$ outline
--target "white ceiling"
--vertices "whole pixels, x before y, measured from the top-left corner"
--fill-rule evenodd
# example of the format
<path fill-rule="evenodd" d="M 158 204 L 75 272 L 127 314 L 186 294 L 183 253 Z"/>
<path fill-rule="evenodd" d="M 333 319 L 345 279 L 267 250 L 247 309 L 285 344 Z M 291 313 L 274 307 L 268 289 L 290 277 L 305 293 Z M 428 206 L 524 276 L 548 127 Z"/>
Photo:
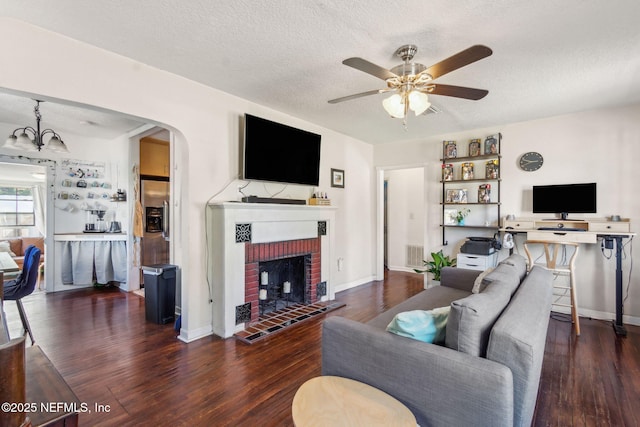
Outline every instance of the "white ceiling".
<path fill-rule="evenodd" d="M 174 73 L 252 101 L 372 143 L 378 143 L 415 139 L 598 108 L 605 108 L 640 102 L 640 2 L 636 0 L 516 0 L 512 1 L 378 0 L 237 0 L 231 1 L 125 0 L 97 1 L 75 0 L 0 0 L 2 13 Z M 410 42 L 420 48 L 414 60 L 429 66 L 475 44 L 486 44 L 495 52 L 489 57 L 439 78 L 436 82 L 490 90 L 487 97 L 477 102 L 433 95 L 431 101 L 442 110 L 441 114 L 409 118 L 407 132 L 399 119 L 391 119 L 380 106 L 384 95 L 375 95 L 332 105 L 327 100 L 386 86 L 383 81 L 340 63 L 346 58 L 358 56 L 388 69 L 401 62 L 393 54 L 396 48 Z M 7 107 L 0 109 L 0 121 L 6 122 Z M 95 116 L 91 121 L 98 123 L 103 118 Z"/>
<path fill-rule="evenodd" d="M 145 122 L 141 120 L 128 117 L 123 114 L 101 111 L 94 108 L 59 104 L 54 102 L 42 101 L 39 107 L 42 129 L 51 128 L 62 136 L 63 140 L 67 134 L 106 139 L 113 139 L 142 126 Z M 15 127 L 36 126 L 34 108 L 36 104 L 35 100 L 0 91 L 0 123 L 6 123 Z M 0 135 L 0 146 L 4 141 L 7 135 Z"/>
<path fill-rule="evenodd" d="M 46 168 L 43 166 L 12 163 L 0 163 L 0 185 L 4 184 L 15 183 L 25 184 L 32 183 L 41 183 L 45 181 Z"/>

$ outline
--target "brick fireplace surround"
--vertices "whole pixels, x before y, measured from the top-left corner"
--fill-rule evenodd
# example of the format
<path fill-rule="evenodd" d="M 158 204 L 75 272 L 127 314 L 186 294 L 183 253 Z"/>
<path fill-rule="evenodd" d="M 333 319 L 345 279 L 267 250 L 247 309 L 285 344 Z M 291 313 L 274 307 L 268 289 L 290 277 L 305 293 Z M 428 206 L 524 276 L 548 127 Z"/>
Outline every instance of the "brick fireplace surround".
<path fill-rule="evenodd" d="M 308 297 L 306 303 L 335 300 L 335 289 L 332 277 L 334 273 L 334 238 L 336 207 L 329 206 L 220 202 L 214 202 L 207 205 L 207 240 L 209 247 L 207 267 L 211 297 L 212 321 L 211 332 L 223 338 L 228 338 L 245 329 L 259 318 L 258 284 L 259 262 L 280 258 L 309 255 L 311 259 L 307 267 Z"/>
<path fill-rule="evenodd" d="M 245 302 L 251 304 L 251 322 L 258 322 L 259 314 L 259 299 L 258 295 L 259 287 L 259 262 L 276 260 L 289 257 L 311 255 L 311 263 L 306 275 L 306 279 L 308 288 L 308 299 L 306 303 L 310 304 L 318 301 L 317 293 L 317 285 L 321 280 L 321 241 L 320 236 L 312 239 L 302 239 L 290 241 L 263 243 L 245 243 Z"/>

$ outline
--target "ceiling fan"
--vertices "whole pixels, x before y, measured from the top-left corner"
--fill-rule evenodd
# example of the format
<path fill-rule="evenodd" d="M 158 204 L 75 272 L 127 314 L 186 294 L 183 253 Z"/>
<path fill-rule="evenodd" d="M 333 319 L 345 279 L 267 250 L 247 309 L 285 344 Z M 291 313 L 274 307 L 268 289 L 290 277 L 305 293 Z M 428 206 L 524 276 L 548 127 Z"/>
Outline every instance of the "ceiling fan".
<path fill-rule="evenodd" d="M 383 100 L 383 107 L 392 117 L 405 119 L 405 127 L 408 110 L 413 110 L 416 116 L 424 113 L 431 106 L 427 94 L 448 96 L 473 100 L 480 100 L 488 94 L 487 90 L 433 83 L 435 79 L 491 55 L 493 50 L 483 45 L 474 45 L 434 65 L 427 67 L 419 63 L 411 62 L 417 51 L 417 46 L 409 44 L 402 46 L 396 50 L 395 54 L 405 62 L 388 70 L 359 57 L 354 57 L 343 60 L 344 64 L 384 80 L 387 84 L 387 88 L 368 91 L 327 101 L 332 104 L 380 93 L 394 92 L 391 96 Z"/>

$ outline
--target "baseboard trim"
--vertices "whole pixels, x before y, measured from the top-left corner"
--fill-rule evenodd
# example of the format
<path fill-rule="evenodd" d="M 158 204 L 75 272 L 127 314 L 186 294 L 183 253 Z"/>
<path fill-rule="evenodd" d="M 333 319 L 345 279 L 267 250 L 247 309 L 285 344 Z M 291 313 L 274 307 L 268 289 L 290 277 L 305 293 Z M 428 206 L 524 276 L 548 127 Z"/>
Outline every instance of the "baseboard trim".
<path fill-rule="evenodd" d="M 372 275 L 365 278 L 358 279 L 358 280 L 341 284 L 336 286 L 335 289 L 335 293 L 336 293 L 353 288 L 370 282 L 375 280 L 375 277 L 376 276 Z"/>
<path fill-rule="evenodd" d="M 401 266 L 388 266 L 387 268 L 391 271 L 398 271 L 403 272 L 416 273 L 413 268 L 413 267 Z M 415 268 L 419 268 L 417 267 L 415 267 Z"/>
<path fill-rule="evenodd" d="M 210 325 L 192 330 L 187 330 L 181 327 L 180 333 L 177 338 L 182 341 L 186 343 L 190 343 L 199 339 L 204 338 L 208 336 L 213 335 L 213 330 L 211 325 Z"/>
<path fill-rule="evenodd" d="M 590 318 L 597 320 L 614 321 L 616 316 L 615 313 L 605 312 L 587 309 L 579 308 L 578 313 L 580 317 Z M 640 326 L 640 317 L 633 316 L 627 315 L 623 315 L 623 324 L 627 324 L 636 326 Z M 555 312 L 566 314 L 571 314 L 570 308 L 560 307 L 556 307 L 554 306 L 552 310 Z"/>

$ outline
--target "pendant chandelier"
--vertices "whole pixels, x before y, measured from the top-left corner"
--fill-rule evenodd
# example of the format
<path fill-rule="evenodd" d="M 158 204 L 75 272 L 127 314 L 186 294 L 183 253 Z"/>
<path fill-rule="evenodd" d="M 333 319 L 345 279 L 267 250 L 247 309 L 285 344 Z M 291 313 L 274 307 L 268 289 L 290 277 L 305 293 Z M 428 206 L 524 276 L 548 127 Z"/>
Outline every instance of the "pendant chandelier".
<path fill-rule="evenodd" d="M 29 151 L 41 151 L 43 148 L 50 151 L 60 153 L 68 153 L 69 151 L 58 133 L 51 129 L 47 129 L 41 130 L 40 123 L 42 117 L 39 110 L 39 106 L 42 101 L 36 100 L 36 104 L 34 108 L 34 112 L 36 119 L 36 127 L 27 126 L 15 129 L 5 142 L 3 147 L 8 148 Z M 48 135 L 52 135 L 46 144 L 44 139 Z"/>

